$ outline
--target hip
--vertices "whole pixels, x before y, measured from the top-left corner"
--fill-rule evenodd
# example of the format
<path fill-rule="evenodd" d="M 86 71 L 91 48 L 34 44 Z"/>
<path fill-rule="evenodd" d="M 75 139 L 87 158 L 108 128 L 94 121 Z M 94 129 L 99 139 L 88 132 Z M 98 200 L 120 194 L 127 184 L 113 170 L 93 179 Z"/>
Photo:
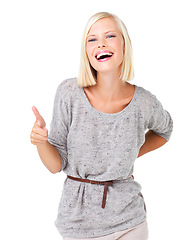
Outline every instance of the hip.
<path fill-rule="evenodd" d="M 148 227 L 146 219 L 145 221 L 138 225 L 132 228 L 125 230 L 117 232 L 111 234 L 96 238 L 77 238 L 65 237 L 62 239 L 67 240 L 118 240 L 116 239 L 125 240 L 147 240 L 148 238 Z"/>

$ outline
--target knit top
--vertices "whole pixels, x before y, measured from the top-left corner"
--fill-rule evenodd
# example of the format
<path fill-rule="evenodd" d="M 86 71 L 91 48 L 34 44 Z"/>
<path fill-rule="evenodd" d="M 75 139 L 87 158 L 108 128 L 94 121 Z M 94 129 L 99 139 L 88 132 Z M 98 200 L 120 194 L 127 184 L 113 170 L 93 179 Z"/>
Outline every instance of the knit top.
<path fill-rule="evenodd" d="M 99 237 L 119 231 L 131 228 L 145 221 L 146 217 L 145 203 L 141 191 L 141 185 L 132 178 L 134 164 L 140 149 L 145 141 L 145 133 L 148 129 L 164 138 L 168 141 L 172 133 L 173 123 L 171 116 L 163 107 L 159 100 L 151 93 L 143 88 L 135 85 L 135 92 L 131 101 L 122 111 L 115 113 L 106 113 L 96 110 L 89 101 L 82 87 L 78 86 L 76 78 L 71 78 L 63 81 L 59 86 L 56 93 L 54 104 L 53 115 L 49 135 L 49 141 L 58 151 L 61 157 L 62 163 L 62 169 L 65 174 L 78 178 L 100 181 L 106 181 L 113 180 L 113 185 L 108 187 L 106 205 L 105 209 L 101 207 L 104 186 L 75 181 L 68 178 L 64 181 L 63 191 L 58 210 L 58 214 L 55 224 L 62 237 L 83 238 Z"/>

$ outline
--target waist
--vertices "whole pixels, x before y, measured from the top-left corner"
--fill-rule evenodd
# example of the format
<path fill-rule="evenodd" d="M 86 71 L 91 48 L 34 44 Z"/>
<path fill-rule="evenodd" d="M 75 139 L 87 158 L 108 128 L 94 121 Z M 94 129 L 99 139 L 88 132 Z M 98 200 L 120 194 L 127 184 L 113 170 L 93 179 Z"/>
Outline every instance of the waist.
<path fill-rule="evenodd" d="M 109 186 L 112 187 L 114 182 L 114 180 L 104 181 L 98 181 L 86 179 L 73 177 L 68 175 L 67 176 L 68 178 L 74 181 L 76 181 L 86 183 L 93 184 L 104 185 L 103 199 L 102 202 L 102 208 L 105 208 L 106 204 L 107 194 L 108 188 Z M 131 179 L 130 178 L 134 179 L 134 178 L 133 174 L 132 176 L 127 179 Z M 121 180 L 116 180 L 119 181 Z"/>
<path fill-rule="evenodd" d="M 75 181 L 83 182 L 93 184 L 109 185 L 112 186 L 113 184 L 113 180 L 105 181 L 99 181 L 86 179 L 73 177 L 68 175 L 67 176 L 68 178 Z"/>

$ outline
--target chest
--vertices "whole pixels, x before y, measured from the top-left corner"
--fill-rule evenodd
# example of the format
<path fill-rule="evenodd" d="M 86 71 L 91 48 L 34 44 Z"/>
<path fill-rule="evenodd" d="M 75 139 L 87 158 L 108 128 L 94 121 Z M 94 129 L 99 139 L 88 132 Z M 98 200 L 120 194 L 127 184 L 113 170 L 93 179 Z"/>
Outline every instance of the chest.
<path fill-rule="evenodd" d="M 89 101 L 92 106 L 93 107 L 97 110 L 101 112 L 108 113 L 117 113 L 122 111 L 128 104 L 129 103 L 120 102 L 122 103 L 106 103 L 102 102 L 97 99 L 92 100 L 90 99 Z"/>
<path fill-rule="evenodd" d="M 74 149 L 83 150 L 84 152 L 86 148 L 90 148 L 95 151 L 105 149 L 118 149 L 119 151 L 124 148 L 124 143 L 128 146 L 132 144 L 136 138 L 134 137 L 137 132 L 137 128 L 136 113 L 132 110 L 121 115 L 113 116 L 108 116 L 106 117 L 100 114 L 96 115 L 94 111 L 90 114 L 87 113 L 87 111 L 82 111 L 81 117 L 78 117 L 75 113 L 67 138 L 71 140 L 67 143 L 73 145 Z"/>
<path fill-rule="evenodd" d="M 91 174 L 96 176 L 101 175 L 104 173 L 110 174 L 113 172 L 118 176 L 124 176 L 128 175 L 129 169 L 131 169 L 133 162 L 137 155 L 137 128 L 134 115 L 132 112 L 118 118 L 109 119 L 101 118 L 97 118 L 91 115 L 82 113 L 82 118 L 75 117 L 70 128 L 67 140 L 67 146 L 69 163 L 72 169 L 79 173 L 81 177 L 84 173 L 87 178 Z"/>
<path fill-rule="evenodd" d="M 125 108 L 126 108 L 131 101 L 133 97 L 133 94 L 125 98 L 119 100 L 111 101 L 104 101 L 101 99 L 93 95 L 89 90 L 85 89 L 84 92 L 88 100 L 92 107 L 101 112 L 108 113 L 116 113 L 120 112 Z"/>

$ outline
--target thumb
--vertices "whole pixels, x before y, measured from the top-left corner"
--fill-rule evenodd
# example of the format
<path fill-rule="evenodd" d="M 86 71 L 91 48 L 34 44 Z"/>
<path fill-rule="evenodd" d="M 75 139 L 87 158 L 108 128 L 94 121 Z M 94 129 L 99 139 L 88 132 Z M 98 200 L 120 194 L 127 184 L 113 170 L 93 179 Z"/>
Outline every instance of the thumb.
<path fill-rule="evenodd" d="M 33 105 L 32 110 L 36 118 L 36 120 L 38 124 L 41 128 L 45 128 L 46 124 L 43 118 L 40 114 L 36 107 L 34 106 Z"/>

